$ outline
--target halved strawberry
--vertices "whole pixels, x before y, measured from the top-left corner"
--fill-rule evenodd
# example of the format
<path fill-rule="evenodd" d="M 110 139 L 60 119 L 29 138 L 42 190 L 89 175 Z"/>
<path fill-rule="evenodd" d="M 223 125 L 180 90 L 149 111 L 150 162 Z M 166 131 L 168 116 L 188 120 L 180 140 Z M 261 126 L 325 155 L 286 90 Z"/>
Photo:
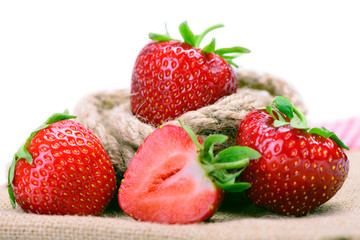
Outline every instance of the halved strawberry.
<path fill-rule="evenodd" d="M 248 164 L 250 159 L 255 159 L 260 157 L 259 153 L 248 147 L 231 147 L 222 151 L 213 158 L 213 147 L 215 142 L 223 142 L 228 138 L 223 135 L 211 135 L 203 141 L 197 137 L 189 128 L 167 125 L 156 130 L 146 138 L 131 161 L 121 184 L 119 192 L 119 204 L 126 214 L 137 220 L 172 224 L 179 223 L 190 223 L 202 221 L 208 219 L 215 213 L 223 199 L 224 190 L 233 191 L 242 191 L 250 187 L 248 183 L 236 183 L 235 179 Z M 228 169 L 241 169 L 234 173 L 228 173 Z"/>

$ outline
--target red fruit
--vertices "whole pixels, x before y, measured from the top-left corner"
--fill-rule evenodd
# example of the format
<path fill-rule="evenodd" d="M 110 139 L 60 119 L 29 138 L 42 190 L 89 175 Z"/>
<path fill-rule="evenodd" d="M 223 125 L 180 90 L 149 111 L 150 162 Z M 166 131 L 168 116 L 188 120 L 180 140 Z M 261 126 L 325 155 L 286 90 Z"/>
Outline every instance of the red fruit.
<path fill-rule="evenodd" d="M 159 125 L 166 121 L 171 120 L 179 116 L 188 111 L 194 110 L 213 103 L 223 97 L 236 92 L 238 84 L 237 78 L 230 64 L 236 65 L 231 61 L 236 56 L 227 56 L 224 54 L 235 53 L 245 53 L 249 52 L 247 49 L 240 47 L 221 49 L 215 50 L 215 39 L 203 49 L 199 48 L 201 40 L 206 33 L 216 28 L 222 27 L 224 25 L 216 25 L 204 31 L 203 35 L 195 36 L 190 30 L 186 22 L 180 25 L 180 30 L 185 42 L 172 39 L 167 35 L 149 34 L 152 41 L 143 48 L 137 57 L 133 71 L 131 89 L 131 105 L 132 113 L 142 121 L 155 125 Z"/>
<path fill-rule="evenodd" d="M 225 169 L 233 169 L 242 168 L 248 164 L 249 160 L 260 156 L 253 149 L 234 147 L 219 153 L 216 157 L 212 157 L 212 149 L 215 142 L 224 142 L 228 137 L 221 135 L 214 135 L 207 138 L 204 142 L 196 137 L 192 131 L 185 127 L 183 128 L 171 125 L 167 125 L 156 130 L 146 138 L 131 161 L 120 186 L 119 195 L 119 204 L 126 214 L 137 220 L 171 224 L 180 223 L 190 223 L 202 221 L 208 219 L 215 213 L 223 199 L 224 194 L 222 189 L 232 191 L 241 191 L 250 186 L 246 183 L 235 183 L 235 177 L 239 175 L 241 171 L 230 174 Z"/>
<path fill-rule="evenodd" d="M 284 97 L 277 97 L 274 101 L 275 110 L 270 105 L 265 109 L 252 111 L 243 119 L 240 125 L 237 137 L 237 144 L 241 146 L 248 146 L 260 152 L 262 157 L 250 163 L 241 176 L 242 180 L 251 183 L 252 187 L 247 190 L 247 195 L 252 203 L 258 206 L 263 207 L 280 214 L 297 215 L 302 215 L 306 214 L 333 197 L 343 184 L 349 171 L 349 163 L 343 148 L 348 149 L 333 133 L 323 128 L 308 129 L 304 116 Z"/>
<path fill-rule="evenodd" d="M 92 132 L 81 124 L 70 120 L 73 116 L 65 114 L 55 114 L 46 121 L 42 126 L 32 133 L 25 143 L 15 155 L 12 165 L 9 171 L 9 195 L 14 208 L 16 202 L 24 211 L 41 214 L 100 215 L 104 210 L 112 198 L 115 191 L 116 183 L 115 173 L 109 158 L 99 140 Z"/>

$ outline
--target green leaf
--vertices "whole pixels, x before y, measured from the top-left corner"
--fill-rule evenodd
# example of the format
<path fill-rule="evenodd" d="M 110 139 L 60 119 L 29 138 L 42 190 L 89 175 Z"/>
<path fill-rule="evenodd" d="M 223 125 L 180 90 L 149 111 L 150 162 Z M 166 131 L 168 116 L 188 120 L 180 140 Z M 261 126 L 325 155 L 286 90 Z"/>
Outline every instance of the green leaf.
<path fill-rule="evenodd" d="M 266 110 L 274 119 L 274 127 L 278 127 L 289 124 L 279 111 L 277 110 L 272 109 L 271 104 L 270 104 L 268 105 L 267 105 L 265 109 L 266 109 Z M 275 117 L 274 112 L 276 113 L 277 117 Z"/>
<path fill-rule="evenodd" d="M 16 161 L 12 161 L 11 165 L 9 169 L 8 176 L 8 190 L 10 201 L 12 205 L 13 209 L 14 208 L 16 207 L 15 198 L 13 194 L 13 189 L 11 184 L 14 178 L 15 171 Z"/>
<path fill-rule="evenodd" d="M 224 184 L 225 183 L 229 183 L 228 181 L 232 180 L 228 177 L 229 175 L 229 174 L 226 170 L 222 170 L 218 169 L 219 170 L 215 170 L 209 173 L 214 180 L 219 181 L 219 182 Z"/>
<path fill-rule="evenodd" d="M 307 121 L 305 115 L 298 110 L 295 106 L 293 106 L 293 110 L 295 114 L 300 120 L 302 123 L 303 121 L 303 124 L 307 126 Z"/>
<path fill-rule="evenodd" d="M 228 55 L 223 55 L 222 58 L 226 60 L 232 60 L 240 56 L 242 54 L 234 54 L 236 55 L 226 56 Z"/>
<path fill-rule="evenodd" d="M 243 159 L 248 159 L 252 160 L 253 159 L 257 159 L 261 157 L 261 154 L 257 151 L 249 147 L 243 146 L 233 146 L 220 151 L 215 157 L 215 159 L 217 163 L 221 163 L 232 162 L 237 161 Z"/>
<path fill-rule="evenodd" d="M 227 63 L 237 68 L 240 67 L 231 60 L 227 60 L 223 57 L 225 56 L 222 56 Z"/>
<path fill-rule="evenodd" d="M 151 40 L 160 41 L 169 41 L 173 40 L 172 38 L 166 35 L 159 34 L 153 33 L 149 33 L 149 37 Z"/>
<path fill-rule="evenodd" d="M 345 149 L 350 150 L 348 146 L 347 146 L 339 139 L 337 135 L 333 134 L 330 138 L 334 140 L 340 147 Z"/>
<path fill-rule="evenodd" d="M 321 128 L 313 128 L 309 130 L 309 133 L 311 134 L 315 134 L 325 137 L 323 138 L 328 138 L 334 134 L 334 132 L 330 131 L 323 127 Z"/>
<path fill-rule="evenodd" d="M 251 184 L 246 182 L 242 182 L 231 184 L 223 184 L 219 182 L 215 182 L 216 185 L 220 188 L 226 191 L 231 192 L 241 192 L 251 187 Z"/>
<path fill-rule="evenodd" d="M 286 116 L 290 119 L 294 118 L 293 117 L 293 106 L 289 100 L 285 97 L 281 96 L 276 96 L 273 102 L 275 107 Z"/>
<path fill-rule="evenodd" d="M 270 103 L 269 105 L 267 105 L 265 109 L 266 109 L 266 110 L 270 115 L 271 116 L 275 119 L 276 119 L 276 118 L 273 113 L 274 110 L 272 108 Z"/>
<path fill-rule="evenodd" d="M 183 38 L 185 42 L 185 43 L 190 44 L 190 45 L 195 47 L 195 37 L 193 33 L 190 29 L 187 22 L 186 21 L 182 23 L 181 23 L 179 27 L 179 29 L 180 33 Z"/>
<path fill-rule="evenodd" d="M 225 54 L 240 53 L 250 53 L 250 50 L 246 48 L 238 46 L 234 46 L 236 47 L 226 48 L 222 48 L 215 50 L 215 53 L 221 56 Z"/>
<path fill-rule="evenodd" d="M 278 110 L 274 110 L 274 112 L 277 114 L 278 120 L 284 123 L 288 123 L 287 124 L 289 123 Z"/>
<path fill-rule="evenodd" d="M 309 127 L 306 122 L 307 121 L 304 121 L 297 116 L 299 115 L 294 115 L 290 122 L 290 125 L 295 128 L 300 129 L 308 130 L 309 128 Z"/>
<path fill-rule="evenodd" d="M 9 185 L 8 188 L 8 192 L 10 201 L 12 205 L 12 209 L 13 207 L 15 210 L 16 204 L 15 198 L 13 193 L 13 189 L 11 185 Z"/>
<path fill-rule="evenodd" d="M 313 128 L 309 130 L 309 133 L 312 134 L 316 134 L 321 136 L 325 138 L 330 138 L 332 139 L 342 148 L 349 150 L 349 146 L 348 148 L 338 137 L 335 133 L 323 127 L 321 128 Z"/>
<path fill-rule="evenodd" d="M 211 31 L 218 28 L 224 27 L 224 25 L 222 24 L 216 24 L 218 25 L 214 25 L 210 27 L 205 30 L 204 30 L 202 34 L 198 35 L 195 36 L 195 47 L 199 48 L 200 46 L 200 44 L 205 35 Z"/>
<path fill-rule="evenodd" d="M 178 120 L 181 126 L 187 133 L 189 135 L 191 139 L 197 147 L 201 150 L 203 150 L 203 146 L 200 144 L 196 135 L 189 127 L 183 125 L 180 120 Z"/>
<path fill-rule="evenodd" d="M 210 44 L 209 44 L 202 49 L 203 52 L 208 53 L 213 53 L 215 50 L 215 38 L 213 38 Z"/>
<path fill-rule="evenodd" d="M 216 135 L 211 135 L 207 137 L 204 141 L 203 145 L 204 149 L 204 151 L 209 152 L 209 150 L 212 155 L 212 149 L 214 144 L 217 143 L 223 143 L 229 138 L 225 135 L 218 134 Z"/>
<path fill-rule="evenodd" d="M 227 170 L 238 169 L 243 168 L 249 165 L 249 159 L 247 158 L 242 159 L 237 161 L 228 162 L 218 163 L 213 163 L 213 167 L 216 169 L 222 169 Z"/>
<path fill-rule="evenodd" d="M 243 168 L 238 171 L 234 173 L 229 173 L 225 170 L 217 170 L 211 173 L 211 175 L 214 179 L 222 184 L 233 184 L 235 183 L 235 179 L 243 172 L 245 168 Z"/>
<path fill-rule="evenodd" d="M 285 121 L 280 121 L 276 119 L 277 120 L 274 120 L 273 126 L 275 127 L 279 127 L 287 125 L 291 124 L 290 123 Z"/>

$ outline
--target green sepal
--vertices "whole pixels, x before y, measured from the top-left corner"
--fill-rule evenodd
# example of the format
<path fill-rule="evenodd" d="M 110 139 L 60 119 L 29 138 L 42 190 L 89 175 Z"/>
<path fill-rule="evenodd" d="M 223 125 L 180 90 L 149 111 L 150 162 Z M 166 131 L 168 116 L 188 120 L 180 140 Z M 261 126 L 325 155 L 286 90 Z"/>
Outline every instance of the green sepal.
<path fill-rule="evenodd" d="M 239 160 L 236 161 L 232 161 L 220 163 L 213 163 L 213 167 L 216 169 L 230 170 L 235 169 L 239 169 L 245 167 L 249 165 L 249 159 L 247 158 Z"/>
<path fill-rule="evenodd" d="M 266 108 L 267 112 L 274 118 L 274 121 L 273 126 L 276 127 L 284 126 L 289 124 L 294 128 L 307 130 L 309 129 L 305 116 L 296 108 L 291 103 L 286 97 L 280 96 L 276 96 L 272 104 L 267 105 Z M 277 116 L 274 115 L 274 111 L 275 112 Z M 284 119 L 286 118 L 283 116 L 285 116 L 289 119 Z"/>
<path fill-rule="evenodd" d="M 246 53 L 250 53 L 250 50 L 246 48 L 238 46 L 234 46 L 236 47 L 226 48 L 222 48 L 215 50 L 215 53 L 221 56 L 223 56 L 225 54 L 231 54 L 238 53 L 242 54 Z"/>
<path fill-rule="evenodd" d="M 180 33 L 184 40 L 184 42 L 192 46 L 195 46 L 195 36 L 191 30 L 190 29 L 188 25 L 187 21 L 184 21 L 184 22 L 180 24 L 179 29 Z"/>
<path fill-rule="evenodd" d="M 294 115 L 292 119 L 291 117 L 290 124 L 291 126 L 298 129 L 302 129 L 307 130 L 311 128 L 307 125 L 307 122 L 302 120 L 298 115 Z"/>
<path fill-rule="evenodd" d="M 226 55 L 221 56 L 223 59 L 231 65 L 237 68 L 240 67 L 232 61 L 234 59 L 240 56 L 238 53 L 237 55 L 229 56 L 224 56 Z"/>
<path fill-rule="evenodd" d="M 205 152 L 207 152 L 212 155 L 213 153 L 213 148 L 215 143 L 223 143 L 229 138 L 225 135 L 217 134 L 219 135 L 211 135 L 206 138 L 203 143 L 203 147 Z"/>
<path fill-rule="evenodd" d="M 199 149 L 199 150 L 203 150 L 203 147 L 198 140 L 198 139 L 195 133 L 188 127 L 183 125 L 181 121 L 179 119 L 178 121 L 183 129 L 185 130 L 190 137 L 191 139 Z"/>
<path fill-rule="evenodd" d="M 233 62 L 233 58 L 234 59 L 245 53 L 250 53 L 249 49 L 243 47 L 237 46 L 229 48 L 223 48 L 215 50 L 215 39 L 213 38 L 211 42 L 201 50 L 205 53 L 215 53 L 221 56 L 226 62 L 235 67 L 239 66 Z M 225 26 L 222 24 L 218 24 L 211 26 L 203 31 L 200 35 L 194 35 L 189 26 L 186 20 L 179 25 L 179 31 L 185 43 L 186 43 L 196 48 L 200 48 L 201 41 L 202 41 L 206 34 L 215 29 L 220 28 Z M 172 40 L 181 42 L 180 40 L 171 38 L 168 32 L 166 24 L 165 23 L 166 34 L 149 33 L 149 38 L 156 41 L 170 41 Z"/>
<path fill-rule="evenodd" d="M 261 154 L 257 151 L 249 147 L 243 146 L 232 146 L 230 147 L 225 149 L 219 152 L 215 157 L 216 162 L 220 163 L 237 161 L 239 159 L 247 159 L 251 160 L 260 158 Z"/>
<path fill-rule="evenodd" d="M 166 35 L 159 34 L 153 33 L 149 33 L 149 38 L 156 41 L 169 41 L 173 40 L 172 38 Z"/>
<path fill-rule="evenodd" d="M 194 47 L 200 48 L 200 44 L 205 35 L 211 31 L 218 28 L 224 27 L 224 25 L 222 24 L 216 24 L 218 25 L 214 25 L 210 27 L 205 30 L 204 30 L 202 34 L 198 35 L 195 36 L 195 45 Z"/>
<path fill-rule="evenodd" d="M 311 134 L 314 134 L 322 136 L 325 138 L 331 138 L 342 148 L 349 150 L 349 149 L 338 137 L 335 133 L 328 130 L 324 128 L 311 128 L 307 125 L 307 121 L 305 115 L 301 112 L 294 106 L 291 103 L 286 97 L 280 96 L 276 96 L 272 104 L 267 105 L 265 108 L 258 108 L 261 109 L 265 109 L 274 119 L 273 127 L 279 127 L 290 124 L 293 128 L 300 129 L 307 131 Z M 282 115 L 286 116 L 289 119 L 285 119 Z M 275 112 L 277 116 L 273 113 Z"/>
<path fill-rule="evenodd" d="M 294 115 L 293 109 L 293 105 L 291 103 L 286 97 L 278 96 L 276 96 L 274 102 L 274 106 L 281 112 L 290 119 L 292 119 Z"/>
<path fill-rule="evenodd" d="M 149 38 L 156 41 L 173 41 L 171 40 L 177 41 L 181 41 L 176 39 L 171 38 L 168 32 L 167 25 L 165 22 L 165 28 L 166 34 L 149 33 Z"/>
<path fill-rule="evenodd" d="M 13 194 L 13 190 L 11 184 L 14 178 L 15 173 L 15 169 L 17 162 L 21 159 L 25 159 L 29 164 L 33 164 L 33 159 L 31 155 L 27 150 L 27 149 L 31 142 L 34 136 L 41 130 L 47 128 L 50 124 L 63 120 L 76 118 L 76 116 L 70 115 L 69 116 L 69 112 L 67 109 L 62 113 L 56 113 L 51 116 L 40 126 L 34 130 L 26 140 L 20 147 L 14 155 L 13 158 L 12 162 L 9 169 L 8 176 L 8 191 L 11 203 L 12 203 L 13 208 L 15 208 L 15 199 Z"/>
<path fill-rule="evenodd" d="M 198 162 L 215 185 L 224 190 L 234 191 L 238 192 L 251 186 L 247 183 L 235 183 L 235 178 L 239 176 L 242 171 L 248 166 L 250 160 L 261 158 L 261 154 L 255 150 L 244 146 L 234 146 L 220 151 L 214 158 L 213 153 L 214 143 L 223 143 L 229 138 L 226 136 L 221 134 L 208 136 L 204 141 L 202 147 L 199 142 L 195 133 L 189 128 L 183 125 L 179 119 L 180 124 L 187 133 L 199 150 Z"/>
<path fill-rule="evenodd" d="M 229 192 L 242 192 L 246 190 L 251 187 L 251 184 L 246 182 L 242 182 L 229 184 L 224 184 L 217 182 L 216 181 L 216 185 L 223 190 Z"/>
<path fill-rule="evenodd" d="M 214 181 L 217 181 L 222 184 L 228 184 L 235 183 L 235 179 L 243 172 L 245 168 L 243 168 L 238 171 L 234 173 L 230 174 L 225 170 L 219 170 L 212 173 L 211 176 L 213 177 Z"/>
<path fill-rule="evenodd" d="M 348 148 L 338 137 L 335 133 L 323 127 L 319 128 L 313 128 L 309 130 L 309 133 L 312 134 L 316 134 L 321 136 L 325 138 L 330 138 L 332 139 L 342 148 L 349 150 L 349 146 Z"/>
<path fill-rule="evenodd" d="M 213 53 L 215 50 L 215 44 L 216 46 L 215 38 L 213 38 L 211 42 L 202 49 L 203 52 L 208 53 Z"/>
<path fill-rule="evenodd" d="M 17 207 L 16 206 L 15 198 L 13 193 L 13 189 L 11 185 L 11 183 L 14 177 L 14 173 L 15 167 L 16 162 L 14 161 L 13 161 L 9 169 L 8 178 L 8 190 L 9 198 L 13 208 Z M 10 178 L 12 179 L 10 183 Z"/>

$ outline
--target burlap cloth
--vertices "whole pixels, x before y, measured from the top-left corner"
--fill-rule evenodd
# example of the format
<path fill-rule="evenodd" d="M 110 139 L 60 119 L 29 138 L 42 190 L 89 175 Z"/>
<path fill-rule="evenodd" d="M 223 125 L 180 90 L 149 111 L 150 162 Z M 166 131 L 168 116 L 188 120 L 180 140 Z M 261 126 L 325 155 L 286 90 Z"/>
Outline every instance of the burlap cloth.
<path fill-rule="evenodd" d="M 349 175 L 342 188 L 331 200 L 317 209 L 307 216 L 297 218 L 277 215 L 251 205 L 242 194 L 228 194 L 219 210 L 209 221 L 201 223 L 184 225 L 172 225 L 138 222 L 126 216 L 119 208 L 115 200 L 101 217 L 82 216 L 52 216 L 24 213 L 20 208 L 12 209 L 5 186 L 0 187 L 0 239 L 155 239 L 288 239 L 360 239 L 360 174 L 360 152 L 347 152 L 350 159 L 350 170 Z M 91 129 L 100 138 L 114 165 L 120 178 L 137 148 L 148 134 L 156 128 L 140 122 L 131 115 L 128 90 L 118 90 L 96 93 L 85 97 L 78 105 L 76 109 L 78 120 Z M 240 87 L 237 93 L 220 100 L 215 104 L 195 111 L 186 113 L 180 117 L 183 123 L 191 127 L 197 133 L 201 135 L 208 135 L 214 133 L 220 133 L 227 134 L 230 139 L 229 145 L 233 144 L 237 130 L 237 126 L 248 111 L 255 107 L 270 103 L 274 95 L 286 95 L 300 110 L 306 110 L 298 93 L 285 82 L 281 80 L 268 75 L 260 75 L 254 72 L 237 72 L 239 79 Z M 178 124 L 172 120 L 171 124 Z"/>
<path fill-rule="evenodd" d="M 110 209 L 102 217 L 58 216 L 49 216 L 24 213 L 20 208 L 13 210 L 7 196 L 7 191 L 5 187 L 0 187 L 0 239 L 57 239 L 61 240 L 70 239 L 101 239 L 105 240 L 138 239 L 151 239 L 155 240 L 164 239 L 198 239 L 217 240 L 222 239 L 226 240 L 239 239 L 360 239 L 360 152 L 347 152 L 350 160 L 350 169 L 348 177 L 340 191 L 326 203 L 307 216 L 297 218 L 293 217 L 279 216 L 249 204 L 245 199 L 237 196 L 228 196 L 219 211 L 208 222 L 184 225 L 168 225 L 142 222 L 138 222 L 126 216 L 118 209 Z"/>

